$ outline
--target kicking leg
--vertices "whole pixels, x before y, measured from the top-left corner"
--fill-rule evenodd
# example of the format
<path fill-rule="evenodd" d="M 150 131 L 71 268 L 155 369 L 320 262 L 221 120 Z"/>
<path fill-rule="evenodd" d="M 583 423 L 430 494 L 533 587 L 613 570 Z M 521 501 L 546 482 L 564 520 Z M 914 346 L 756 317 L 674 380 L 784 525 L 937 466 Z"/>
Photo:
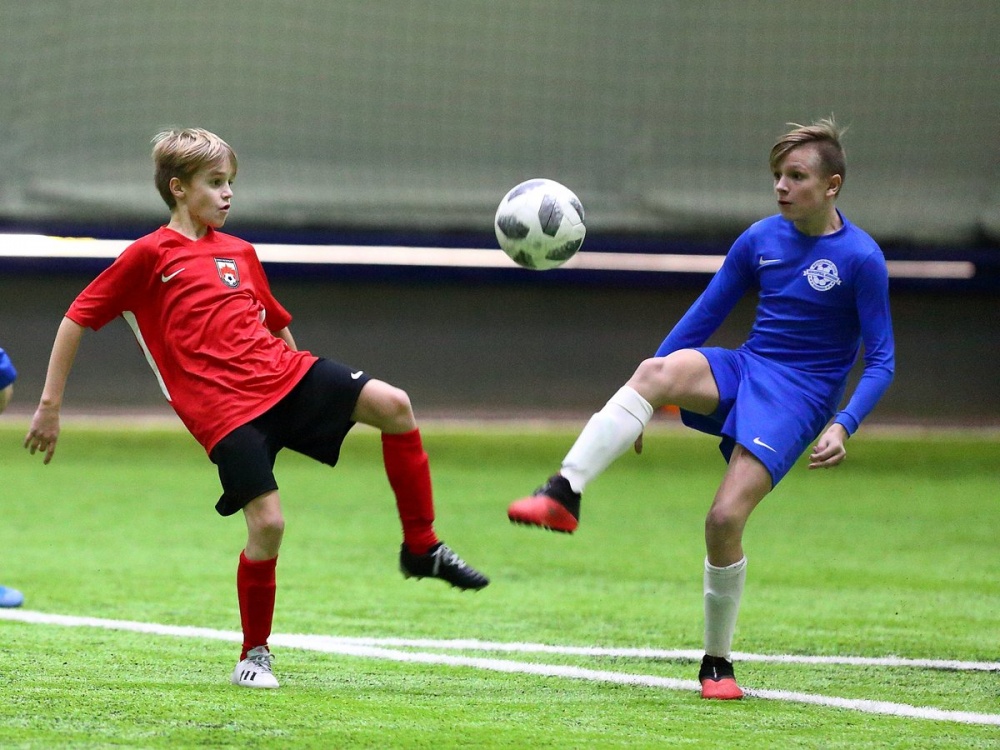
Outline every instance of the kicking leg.
<path fill-rule="evenodd" d="M 439 540 L 434 529 L 435 514 L 429 463 L 408 395 L 403 391 L 379 380 L 371 380 L 362 389 L 352 419 L 380 429 L 386 474 L 395 497 L 403 532 L 403 542 L 400 554 L 400 568 L 406 577 L 437 577 L 463 589 L 481 589 L 489 583 L 488 578 L 469 566 Z"/>
<path fill-rule="evenodd" d="M 693 350 L 681 350 L 665 357 L 649 359 L 640 364 L 630 380 L 588 422 L 563 461 L 559 474 L 553 476 L 530 496 L 514 502 L 508 507 L 508 517 L 512 522 L 543 527 L 551 530 L 572 533 L 578 526 L 580 497 L 586 486 L 632 446 L 641 451 L 641 437 L 656 408 L 669 403 L 705 413 L 713 411 L 718 403 L 718 391 L 708 363 L 702 354 Z"/>

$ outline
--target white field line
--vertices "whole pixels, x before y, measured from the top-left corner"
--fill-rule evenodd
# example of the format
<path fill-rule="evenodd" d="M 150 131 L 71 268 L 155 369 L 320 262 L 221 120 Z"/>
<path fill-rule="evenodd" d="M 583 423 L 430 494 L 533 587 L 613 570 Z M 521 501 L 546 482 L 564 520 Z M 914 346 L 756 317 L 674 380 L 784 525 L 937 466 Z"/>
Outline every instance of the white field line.
<path fill-rule="evenodd" d="M 704 653 L 699 650 L 667 650 L 648 648 L 620 648 L 563 646 L 532 643 L 506 642 L 492 642 L 469 639 L 439 640 L 425 639 L 347 637 L 337 637 L 336 642 L 345 644 L 395 647 L 552 654 L 626 658 L 699 661 Z M 978 662 L 931 659 L 915 659 L 895 657 L 812 656 L 808 655 L 771 655 L 734 652 L 733 659 L 737 661 L 865 666 L 905 667 L 962 671 L 991 671 L 1000 672 L 1000 662 Z"/>
<path fill-rule="evenodd" d="M 312 651 L 402 662 L 473 668 L 499 672 L 525 674 L 675 690 L 698 690 L 697 681 L 566 666 L 423 652 L 402 651 L 388 646 L 445 649 L 545 653 L 592 656 L 629 656 L 641 658 L 698 659 L 701 653 L 689 650 L 621 649 L 546 646 L 541 644 L 493 643 L 474 640 L 449 640 L 349 638 L 313 635 L 275 634 L 270 639 L 271 645 Z M 1000 715 L 941 709 L 881 701 L 843 698 L 785 691 L 745 689 L 746 695 L 757 698 L 823 706 L 874 714 L 967 724 L 1000 726 Z M 178 637 L 240 642 L 243 636 L 238 632 L 196 627 L 49 614 L 22 609 L 0 609 L 0 620 L 69 627 L 86 627 Z M 833 660 L 827 657 L 777 656 L 734 654 L 735 659 L 778 662 L 863 664 L 999 671 L 1000 664 L 991 663 L 927 660 L 873 660 L 857 658 Z"/>

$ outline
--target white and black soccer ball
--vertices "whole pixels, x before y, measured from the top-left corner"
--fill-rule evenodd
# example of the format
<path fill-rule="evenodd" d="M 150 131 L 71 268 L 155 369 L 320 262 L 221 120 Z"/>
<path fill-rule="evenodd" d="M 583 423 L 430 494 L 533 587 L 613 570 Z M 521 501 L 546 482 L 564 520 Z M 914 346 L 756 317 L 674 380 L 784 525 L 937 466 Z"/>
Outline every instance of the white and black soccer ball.
<path fill-rule="evenodd" d="M 565 186 L 553 180 L 540 178 L 522 182 L 507 193 L 499 205 L 494 222 L 496 236 L 501 248 L 514 262 L 523 267 L 536 270 L 544 270 L 558 267 L 575 255 L 582 245 L 586 232 L 583 206 L 577 196 Z"/>

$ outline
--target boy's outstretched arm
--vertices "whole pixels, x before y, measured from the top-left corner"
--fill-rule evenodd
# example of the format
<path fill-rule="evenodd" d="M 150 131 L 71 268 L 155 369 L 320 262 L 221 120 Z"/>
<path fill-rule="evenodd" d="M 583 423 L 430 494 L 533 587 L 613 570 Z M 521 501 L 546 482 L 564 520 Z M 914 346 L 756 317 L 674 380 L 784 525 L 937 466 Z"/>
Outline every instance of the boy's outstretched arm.
<path fill-rule="evenodd" d="M 52 460 L 60 430 L 59 416 L 66 384 L 71 369 L 83 334 L 84 328 L 65 316 L 58 329 L 51 353 L 41 398 L 24 441 L 24 446 L 32 455 L 37 451 L 42 451 L 46 454 L 42 463 L 47 464 Z"/>

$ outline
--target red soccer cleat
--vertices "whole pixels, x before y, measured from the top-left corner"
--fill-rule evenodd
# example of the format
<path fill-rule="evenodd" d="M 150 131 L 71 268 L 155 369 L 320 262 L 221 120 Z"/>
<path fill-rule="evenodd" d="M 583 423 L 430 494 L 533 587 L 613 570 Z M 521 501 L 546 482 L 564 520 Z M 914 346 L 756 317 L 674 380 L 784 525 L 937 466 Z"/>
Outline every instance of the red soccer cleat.
<path fill-rule="evenodd" d="M 572 491 L 567 480 L 560 475 L 555 475 L 530 496 L 513 502 L 508 508 L 508 518 L 513 523 L 536 526 L 550 530 L 565 533 L 574 533 L 579 523 L 580 494 Z"/>
<path fill-rule="evenodd" d="M 704 655 L 699 673 L 699 680 L 701 684 L 701 696 L 705 699 L 728 700 L 737 700 L 744 697 L 743 691 L 735 680 L 733 663 L 723 658 Z"/>

